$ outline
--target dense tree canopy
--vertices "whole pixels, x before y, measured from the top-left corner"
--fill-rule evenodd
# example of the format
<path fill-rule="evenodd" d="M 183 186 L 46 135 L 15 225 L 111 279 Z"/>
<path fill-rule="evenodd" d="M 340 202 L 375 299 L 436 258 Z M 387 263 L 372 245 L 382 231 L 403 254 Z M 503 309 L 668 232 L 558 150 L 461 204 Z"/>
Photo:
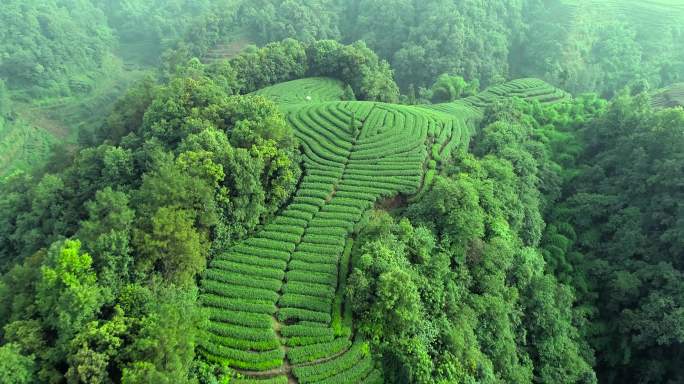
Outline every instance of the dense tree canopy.
<path fill-rule="evenodd" d="M 417 86 L 427 86 L 441 73 L 457 74 L 469 80 L 479 79 L 485 85 L 502 80 L 507 76 L 509 44 L 514 38 L 512 30 L 522 22 L 520 5 L 516 2 L 489 2 L 479 4 L 467 1 L 431 0 L 426 2 L 396 1 L 355 0 L 342 2 L 351 21 L 346 27 L 346 38 L 353 40 L 360 39 L 365 41 L 383 57 L 388 59 L 396 70 L 398 83 L 404 87 L 413 84 Z"/>
<path fill-rule="evenodd" d="M 270 43 L 261 48 L 254 46 L 247 47 L 238 55 L 230 60 L 220 61 L 209 66 L 208 70 L 222 81 L 221 86 L 236 94 L 250 93 L 270 85 L 305 77 L 322 76 L 337 78 L 350 86 L 355 96 L 362 100 L 392 102 L 397 101 L 399 97 L 399 90 L 394 80 L 394 73 L 386 61 L 382 60 L 362 42 L 345 45 L 333 40 L 321 40 L 304 43 L 290 38 L 282 41 Z M 187 57 L 191 53 L 182 45 L 172 54 L 173 60 L 168 70 L 174 72 L 178 70 L 177 66 L 186 62 L 177 61 Z"/>
<path fill-rule="evenodd" d="M 18 175 L 2 182 L 2 264 L 7 273 L 3 278 L 0 322 L 4 328 L 2 353 L 16 364 L 11 373 L 18 383 L 34 374 L 42 382 L 107 382 L 118 376 L 125 383 L 164 382 L 189 382 L 194 365 L 195 333 L 202 320 L 194 291 L 195 277 L 204 270 L 209 255 L 233 240 L 244 236 L 273 215 L 292 193 L 299 174 L 297 141 L 274 104 L 258 96 L 232 96 L 215 82 L 195 60 L 165 86 L 156 86 L 149 92 L 144 84 L 129 93 L 95 137 L 105 137 L 108 143 L 82 149 L 62 171 L 40 175 Z"/>
<path fill-rule="evenodd" d="M 602 379 L 610 383 L 622 382 L 635 374 L 645 382 L 665 382 L 670 378 L 682 376 L 681 367 L 667 356 L 682 356 L 682 293 L 682 244 L 684 233 L 681 217 L 681 182 L 684 172 L 681 148 L 684 143 L 684 113 L 680 110 L 653 111 L 643 96 L 634 98 L 621 94 L 602 115 L 582 129 L 581 136 L 586 145 L 579 158 L 578 165 L 582 171 L 573 177 L 559 205 L 553 209 L 553 223 L 546 236 L 549 257 L 556 267 L 556 273 L 572 282 L 596 320 L 587 331 L 596 350 Z"/>
<path fill-rule="evenodd" d="M 0 218 L 0 382 L 13 384 L 150 383 L 224 384 L 253 371 L 204 350 L 208 338 L 228 354 L 246 353 L 273 383 L 287 382 L 298 369 L 326 382 L 341 382 L 365 368 L 367 382 L 404 383 L 684 383 L 684 134 L 681 85 L 668 86 L 684 80 L 684 8 L 674 2 L 637 1 L 305 0 L 45 0 L 4 0 L 0 8 L 0 167 Z M 297 103 L 289 104 L 256 91 L 284 82 Z M 363 362 L 342 372 L 317 371 L 322 364 L 336 365 L 349 355 Z M 227 254 L 253 237 L 267 246 L 243 247 L 242 265 Z M 11 164 L 27 154 L 49 159 L 43 167 Z M 535 80 L 505 83 L 515 77 L 540 77 L 573 96 Z M 413 149 L 389 156 L 410 141 L 419 138 Z M 302 306 L 287 314 L 288 300 Z M 282 215 L 291 204 L 303 209 Z"/>
<path fill-rule="evenodd" d="M 413 84 L 416 88 L 429 86 L 442 73 L 461 76 L 469 81 L 478 80 L 486 86 L 512 76 L 528 76 L 541 77 L 572 92 L 594 91 L 609 96 L 626 86 L 646 82 L 652 86 L 668 85 L 684 76 L 680 28 L 664 6 L 659 9 L 649 9 L 647 4 L 612 8 L 609 4 L 567 4 L 561 1 L 548 2 L 533 0 L 506 2 L 489 1 L 479 2 L 452 0 L 407 1 L 347 0 L 315 2 L 293 0 L 284 2 L 250 2 L 242 7 L 242 20 L 261 41 L 266 42 L 292 37 L 308 41 L 324 38 L 333 38 L 348 42 L 362 40 L 395 68 L 399 85 L 406 90 Z"/>
<path fill-rule="evenodd" d="M 681 29 L 673 24 L 669 24 L 667 6 L 658 17 L 637 8 L 626 14 L 612 14 L 604 8 L 585 6 L 576 10 L 574 23 L 570 26 L 561 4 L 547 4 L 531 0 L 525 13 L 529 15 L 529 24 L 524 42 L 520 47 L 521 53 L 518 57 L 519 62 L 514 66 L 514 74 L 541 76 L 572 92 L 595 92 L 610 96 L 624 87 L 644 83 L 654 86 L 668 85 L 682 77 Z M 660 19 L 660 25 L 656 27 L 650 22 L 652 16 Z"/>
<path fill-rule="evenodd" d="M 130 1 L 94 0 L 95 4 L 105 12 L 109 25 L 117 32 L 123 44 L 143 40 L 151 40 L 158 45 L 163 45 L 176 40 L 182 36 L 190 26 L 207 13 L 215 11 L 214 5 L 218 2 L 212 0 L 190 1 L 186 0 L 162 1 Z M 224 5 L 229 5 L 231 1 L 227 1 Z"/>
<path fill-rule="evenodd" d="M 334 1 L 326 0 L 313 2 L 309 1 L 293 0 L 278 1 L 274 0 L 259 0 L 242 3 L 238 16 L 259 38 L 263 42 L 277 41 L 287 38 L 293 38 L 308 43 L 316 40 L 331 39 L 339 40 L 340 34 L 338 29 L 339 17 L 334 8 Z"/>
<path fill-rule="evenodd" d="M 44 89 L 63 94 L 67 94 L 77 87 L 77 80 L 85 80 L 83 75 L 100 68 L 108 53 L 112 42 L 111 33 L 107 26 L 104 14 L 89 1 L 72 1 L 68 3 L 58 0 L 48 1 L 4 1 L 0 16 L 0 24 L 4 25 L 0 32 L 0 78 L 5 80 L 11 88 L 21 88 L 32 93 L 37 93 Z M 21 40 L 14 36 L 22 36 Z"/>

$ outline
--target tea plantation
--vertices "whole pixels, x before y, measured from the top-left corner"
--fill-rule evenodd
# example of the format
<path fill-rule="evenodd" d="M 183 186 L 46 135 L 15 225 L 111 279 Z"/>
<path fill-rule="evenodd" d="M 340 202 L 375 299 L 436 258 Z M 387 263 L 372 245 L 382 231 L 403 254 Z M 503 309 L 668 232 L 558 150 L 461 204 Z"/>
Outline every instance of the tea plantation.
<path fill-rule="evenodd" d="M 667 108 L 680 106 L 684 106 L 684 83 L 678 83 L 671 86 L 661 90 L 656 91 L 651 97 L 651 105 L 655 108 Z"/>
<path fill-rule="evenodd" d="M 200 347 L 205 357 L 237 369 L 244 377 L 237 383 L 382 383 L 382 377 L 365 342 L 354 337 L 352 321 L 344 306 L 344 287 L 348 271 L 355 227 L 362 217 L 379 199 L 403 194 L 418 199 L 423 191 L 429 189 L 435 173 L 452 152 L 465 149 L 483 107 L 507 97 L 517 97 L 549 102 L 561 101 L 569 96 L 538 79 L 524 79 L 491 88 L 476 96 L 448 104 L 425 106 L 404 106 L 371 102 L 341 101 L 343 89 L 338 81 L 322 78 L 311 78 L 280 84 L 257 92 L 278 102 L 300 141 L 305 171 L 295 195 L 290 204 L 255 236 L 233 247 L 212 261 L 202 280 L 202 302 L 210 312 L 210 323 Z"/>

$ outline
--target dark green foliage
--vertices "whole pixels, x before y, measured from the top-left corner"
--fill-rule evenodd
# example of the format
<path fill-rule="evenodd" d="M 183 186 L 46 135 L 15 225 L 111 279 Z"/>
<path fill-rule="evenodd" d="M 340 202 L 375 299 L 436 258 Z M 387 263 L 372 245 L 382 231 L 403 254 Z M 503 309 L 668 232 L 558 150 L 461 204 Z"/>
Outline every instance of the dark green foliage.
<path fill-rule="evenodd" d="M 656 87 L 668 85 L 684 76 L 682 64 L 682 33 L 677 26 L 681 23 L 681 10 L 671 2 L 656 4 L 631 1 L 597 3 L 587 7 L 556 2 L 529 1 L 526 7 L 528 29 L 519 46 L 520 52 L 513 66 L 513 73 L 521 75 L 535 74 L 571 92 L 595 92 L 610 96 L 624 87 L 644 82 Z"/>
<path fill-rule="evenodd" d="M 0 22 L 3 26 L 0 36 L 0 78 L 6 80 L 11 88 L 20 88 L 35 96 L 41 95 L 46 90 L 53 94 L 62 95 L 83 91 L 76 86 L 76 78 L 99 69 L 109 52 L 112 42 L 112 36 L 103 13 L 89 1 L 64 2 L 59 0 L 41 1 L 9 1 L 3 1 L 3 8 L 0 14 Z M 22 39 L 14 38 L 22 35 Z"/>
<path fill-rule="evenodd" d="M 307 52 L 309 63 L 309 73 L 321 76 L 328 76 L 338 78 L 351 86 L 354 94 L 362 100 L 374 100 L 386 102 L 396 102 L 398 95 L 398 90 L 393 79 L 393 74 L 388 63 L 380 59 L 361 41 L 348 46 L 343 45 L 331 40 L 322 40 L 314 43 L 308 47 Z"/>
<path fill-rule="evenodd" d="M 41 278 L 37 284 L 36 304 L 39 312 L 45 320 L 45 325 L 49 328 L 55 330 L 59 336 L 56 346 L 64 348 L 74 335 L 74 333 L 82 327 L 85 322 L 94 318 L 101 304 L 102 297 L 100 289 L 97 285 L 97 278 L 92 268 L 92 257 L 86 253 L 80 253 L 81 242 L 68 240 L 62 245 L 56 244 L 48 253 L 46 261 L 41 270 Z M 54 316 L 55 311 L 59 316 Z"/>
<path fill-rule="evenodd" d="M 504 79 L 508 72 L 508 59 L 510 43 L 514 38 L 516 31 L 522 24 L 521 2 L 498 2 L 476 3 L 466 1 L 434 0 L 419 2 L 400 0 L 385 1 L 367 0 L 344 1 L 345 22 L 342 32 L 348 40 L 363 40 L 382 57 L 388 60 L 396 70 L 398 83 L 404 88 L 412 84 L 419 86 L 429 86 L 440 74 L 447 73 L 457 74 L 469 80 L 478 79 L 486 86 Z"/>
<path fill-rule="evenodd" d="M 92 132 L 81 132 L 81 140 L 85 146 L 95 146 L 106 140 L 115 145 L 119 145 L 121 141 L 128 133 L 138 131 L 141 127 L 143 120 L 143 116 L 154 98 L 155 82 L 153 78 L 149 77 L 141 81 L 132 85 L 128 90 L 115 104 L 110 114 L 108 115 L 103 124 Z"/>
<path fill-rule="evenodd" d="M 146 383 L 150 382 L 165 383 L 192 383 L 188 373 L 191 369 L 198 332 L 198 328 L 202 327 L 203 315 L 196 301 L 196 292 L 182 290 L 171 287 L 160 291 L 157 298 L 151 303 L 150 314 L 144 317 L 139 323 L 136 337 L 127 352 L 131 362 L 123 370 L 122 383 Z"/>
<path fill-rule="evenodd" d="M 646 84 L 664 86 L 684 77 L 684 60 L 682 56 L 681 7 L 669 2 L 608 1 L 599 3 L 526 1 L 476 3 L 460 0 L 432 0 L 420 2 L 401 0 L 382 1 L 366 0 L 305 2 L 300 0 L 281 2 L 263 0 L 244 4 L 238 16 L 263 43 L 294 37 L 307 42 L 319 39 L 333 38 L 347 42 L 362 40 L 396 69 L 398 83 L 405 90 L 415 93 L 417 88 L 430 86 L 440 74 L 449 73 L 487 85 L 496 84 L 509 77 L 533 76 L 542 78 L 573 92 L 596 91 L 609 96 L 627 85 Z"/>
<path fill-rule="evenodd" d="M 545 234 L 546 257 L 557 273 L 575 286 L 582 300 L 583 310 L 592 315 L 592 322 L 585 332 L 597 352 L 599 377 L 607 383 L 617 383 L 637 377 L 644 382 L 666 382 L 683 376 L 677 356 L 681 356 L 683 291 L 682 276 L 682 192 L 678 184 L 683 178 L 684 113 L 676 109 L 657 111 L 651 109 L 646 98 L 620 95 L 599 118 L 583 126 L 580 135 L 586 146 L 577 159 L 579 170 L 570 181 L 572 187 L 563 194 L 561 203 L 553 209 L 554 221 Z"/>
<path fill-rule="evenodd" d="M 5 120 L 8 116 L 12 110 L 11 105 L 11 101 L 9 95 L 9 93 L 4 80 L 0 79 L 0 133 L 4 128 Z"/>
<path fill-rule="evenodd" d="M 0 383 L 223 383 L 227 382 L 414 383 L 597 383 L 678 383 L 683 380 L 684 298 L 682 201 L 684 112 L 676 108 L 677 85 L 649 100 L 650 88 L 662 88 L 684 77 L 682 6 L 674 1 L 575 1 L 355 0 L 217 1 L 7 0 L 0 8 L 0 278 Z M 512 75 L 538 76 L 574 93 L 592 91 L 615 99 L 609 103 L 593 95 L 572 96 L 534 77 L 503 82 Z M 31 156 L 51 159 L 45 167 L 18 172 Z M 268 379 L 244 378 L 231 369 L 269 371 Z M 109 101 L 137 78 L 138 82 L 116 103 Z M 390 105 L 399 101 L 435 105 Z M 479 84 L 494 85 L 479 93 Z"/>
<path fill-rule="evenodd" d="M 35 379 L 34 376 L 35 365 L 32 357 L 28 357 L 21 354 L 19 347 L 15 344 L 6 344 L 0 348 L 0 378 L 2 378 L 3 382 L 15 384 L 28 384 L 33 383 Z"/>
<path fill-rule="evenodd" d="M 267 86 L 304 77 L 307 71 L 308 67 L 304 43 L 295 40 L 287 39 L 280 42 L 271 43 L 260 49 L 253 46 L 247 49 L 227 63 L 218 64 L 217 70 L 221 73 L 232 70 L 240 74 L 236 82 L 239 87 L 236 92 L 247 93 L 256 91 Z"/>
<path fill-rule="evenodd" d="M 94 200 L 86 204 L 88 215 L 88 220 L 82 222 L 78 236 L 84 243 L 94 257 L 93 263 L 96 270 L 100 271 L 100 280 L 109 288 L 116 291 L 122 283 L 129 280 L 133 265 L 131 244 L 130 243 L 131 230 L 135 213 L 129 207 L 129 198 L 125 193 L 114 191 L 109 187 L 97 192 Z"/>
<path fill-rule="evenodd" d="M 68 240 L 64 242 L 57 242 L 46 252 L 41 252 L 26 260 L 23 265 L 17 265 L 2 279 L 7 290 L 3 300 L 7 308 L 12 308 L 11 312 L 5 313 L 1 320 L 4 327 L 4 340 L 18 346 L 22 354 L 34 356 L 37 363 L 39 382 L 58 382 L 60 375 L 59 368 L 64 366 L 68 355 L 72 350 L 72 341 L 88 323 L 95 319 L 103 303 L 103 290 L 98 284 L 96 274 L 91 268 L 92 262 L 91 256 L 82 252 L 80 242 Z"/>
<path fill-rule="evenodd" d="M 143 83 L 120 103 L 100 131 L 96 131 L 89 140 L 107 140 L 107 144 L 79 149 L 67 164 L 60 164 L 53 173 L 19 174 L 2 181 L 3 194 L 0 204 L 0 236 L 3 270 L 9 270 L 1 282 L 2 300 L 0 319 L 4 349 L 16 363 L 16 381 L 35 374 L 39 382 L 130 383 L 172 383 L 193 382 L 197 336 L 205 315 L 200 311 L 195 288 L 196 276 L 204 269 L 213 246 L 220 250 L 228 243 L 254 230 L 289 198 L 298 177 L 297 142 L 279 110 L 263 97 L 230 96 L 209 77 L 195 60 L 165 86 Z M 220 302 L 224 305 L 263 311 L 262 307 Z"/>
<path fill-rule="evenodd" d="M 217 2 L 210 0 L 193 1 L 185 0 L 160 1 L 124 2 L 112 0 L 92 0 L 96 5 L 104 11 L 109 25 L 116 33 L 123 46 L 134 46 L 139 43 L 143 49 L 152 50 L 146 54 L 148 58 L 158 57 L 163 49 L 188 33 L 195 23 L 201 22 L 211 13 L 219 13 L 214 6 Z"/>
<path fill-rule="evenodd" d="M 337 78 L 351 87 L 345 94 L 345 98 L 377 101 L 394 102 L 398 100 L 399 92 L 393 78 L 393 72 L 386 61 L 382 60 L 362 42 L 345 45 L 333 40 L 315 40 L 302 42 L 288 38 L 281 41 L 270 43 L 261 48 L 250 46 L 244 49 L 240 54 L 233 58 L 216 62 L 208 68 L 217 84 L 223 87 L 225 91 L 242 94 L 257 91 L 265 87 L 287 81 L 299 79 L 308 76 Z M 174 54 L 179 56 L 169 63 L 169 68 L 165 70 L 167 77 L 183 70 L 188 59 L 194 55 L 199 57 L 205 52 L 191 53 L 179 47 Z"/>
<path fill-rule="evenodd" d="M 474 96 L 479 90 L 479 83 L 476 78 L 470 85 L 461 76 L 451 76 L 447 74 L 443 74 L 437 78 L 437 81 L 432 86 L 430 90 L 431 95 L 430 98 L 433 103 L 451 102 L 463 97 Z"/>
<path fill-rule="evenodd" d="M 326 0 L 313 2 L 298 0 L 279 1 L 271 0 L 257 0 L 244 3 L 239 11 L 238 18 L 251 29 L 254 34 L 263 42 L 277 41 L 287 38 L 293 38 L 307 43 L 324 39 L 339 39 L 338 23 L 339 15 L 335 12 L 334 1 Z"/>
<path fill-rule="evenodd" d="M 559 197 L 562 178 L 558 162 L 578 153 L 568 130 L 602 107 L 585 98 L 571 104 L 543 107 L 538 104 L 515 103 L 496 105 L 485 113 L 480 134 L 476 136 L 472 146 L 477 157 L 461 153 L 451 161 L 444 175 L 436 177 L 434 186 L 404 212 L 412 220 L 431 229 L 413 227 L 406 219 L 398 223 L 384 214 L 374 217 L 362 233 L 348 285 L 348 300 L 360 322 L 359 329 L 382 353 L 386 382 L 430 382 L 434 380 L 496 382 L 596 382 L 591 351 L 583 340 L 575 322 L 583 316 L 572 310 L 574 299 L 572 287 L 560 283 L 545 269 L 543 256 L 538 248 L 544 227 L 543 210 Z"/>
<path fill-rule="evenodd" d="M 150 192 L 165 199 L 164 205 L 187 204 L 189 198 L 182 195 L 182 190 L 174 187 L 185 180 L 189 193 L 198 194 L 192 205 L 204 212 L 196 218 L 206 227 L 219 226 L 225 239 L 244 235 L 277 209 L 293 191 L 298 172 L 294 151 L 296 143 L 291 131 L 274 105 L 262 98 L 229 96 L 211 78 L 204 74 L 202 65 L 193 60 L 185 71 L 191 76 L 177 78 L 161 90 L 146 112 L 138 135 L 146 141 L 146 145 L 161 146 L 180 154 L 175 165 L 161 168 L 177 174 L 158 175 L 167 180 L 164 193 Z M 184 180 L 178 173 L 186 174 Z M 150 199 L 143 198 L 148 205 Z M 197 184 L 198 178 L 204 181 Z M 204 185 L 204 189 L 196 187 Z"/>

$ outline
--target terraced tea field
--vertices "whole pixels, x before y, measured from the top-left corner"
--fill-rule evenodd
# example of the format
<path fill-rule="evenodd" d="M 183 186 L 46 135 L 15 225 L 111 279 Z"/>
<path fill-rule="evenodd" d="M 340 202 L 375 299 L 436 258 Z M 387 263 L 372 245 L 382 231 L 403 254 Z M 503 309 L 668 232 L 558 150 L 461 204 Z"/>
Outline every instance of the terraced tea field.
<path fill-rule="evenodd" d="M 345 311 L 343 296 L 355 228 L 365 212 L 371 209 L 378 200 L 402 194 L 416 198 L 429 188 L 437 168 L 455 151 L 466 148 L 483 106 L 512 95 L 554 102 L 567 96 L 542 81 L 527 79 L 493 88 L 477 96 L 454 103 L 424 107 L 393 105 L 373 102 L 339 101 L 342 84 L 331 79 L 305 79 L 274 86 L 258 92 L 279 102 L 300 141 L 305 171 L 296 194 L 289 205 L 256 235 L 236 245 L 212 261 L 202 280 L 202 301 L 210 313 L 210 324 L 199 347 L 206 358 L 234 367 L 243 376 L 235 383 L 383 383 L 383 378 L 365 342 L 354 336 L 351 317 Z"/>
<path fill-rule="evenodd" d="M 17 170 L 28 169 L 35 164 L 44 161 L 48 154 L 50 146 L 55 142 L 55 138 L 46 131 L 21 121 L 17 121 L 12 123 L 8 122 L 4 124 L 0 124 L 0 179 L 8 175 Z"/>
<path fill-rule="evenodd" d="M 14 122 L 7 122 L 3 127 L 0 123 L 0 178 L 16 171 L 28 171 L 43 164 L 50 154 L 52 145 L 56 143 L 64 144 L 68 147 L 75 147 L 78 140 L 78 133 L 85 129 L 92 129 L 102 124 L 114 106 L 117 99 L 125 93 L 132 83 L 148 75 L 147 71 L 134 68 L 125 70 L 125 63 L 113 58 L 107 65 L 108 75 L 103 77 L 88 93 L 26 102 L 16 100 L 12 105 L 15 116 Z M 23 100 L 27 97 L 19 95 L 18 100 Z"/>
<path fill-rule="evenodd" d="M 656 108 L 667 108 L 680 106 L 684 107 L 684 83 L 678 83 L 657 92 L 651 97 L 651 105 Z"/>
<path fill-rule="evenodd" d="M 576 18 L 584 15 L 588 15 L 593 18 L 595 22 L 608 19 L 622 18 L 640 28 L 646 28 L 651 29 L 659 27 L 678 26 L 684 16 L 684 2 L 677 0 L 562 0 L 554 5 L 563 7 L 564 11 L 563 15 L 565 20 L 570 21 L 577 20 L 572 18 L 568 19 L 566 15 L 571 14 Z"/>
<path fill-rule="evenodd" d="M 316 103 L 328 101 L 337 101 L 342 100 L 344 92 L 344 84 L 340 81 L 335 79 L 318 77 L 302 79 L 281 83 L 255 92 L 255 94 L 267 97 L 285 107 L 305 103 Z"/>

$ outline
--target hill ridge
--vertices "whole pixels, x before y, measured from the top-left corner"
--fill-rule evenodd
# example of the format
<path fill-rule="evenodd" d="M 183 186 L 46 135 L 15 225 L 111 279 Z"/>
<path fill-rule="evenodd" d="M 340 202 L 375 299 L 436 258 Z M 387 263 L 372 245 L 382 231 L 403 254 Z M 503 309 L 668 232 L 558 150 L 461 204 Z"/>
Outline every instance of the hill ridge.
<path fill-rule="evenodd" d="M 342 302 L 344 293 L 340 288 L 340 260 L 348 260 L 351 249 L 349 241 L 361 217 L 380 199 L 403 194 L 417 198 L 429 188 L 440 163 L 448 159 L 453 151 L 466 149 L 483 107 L 504 98 L 516 96 L 548 102 L 563 100 L 568 96 L 538 79 L 524 79 L 493 87 L 474 97 L 446 104 L 427 106 L 408 106 L 359 101 L 337 101 L 325 100 L 340 94 L 341 83 L 319 77 L 285 83 L 258 92 L 280 101 L 283 112 L 301 143 L 304 173 L 298 189 L 289 205 L 258 233 L 227 250 L 212 261 L 202 280 L 202 302 L 210 311 L 210 324 L 199 348 L 207 358 L 235 368 L 246 377 L 235 382 L 286 383 L 382 383 L 382 376 L 376 368 L 367 344 L 352 335 L 351 319 L 344 318 Z M 278 92 L 289 92 L 283 97 L 278 97 Z"/>

